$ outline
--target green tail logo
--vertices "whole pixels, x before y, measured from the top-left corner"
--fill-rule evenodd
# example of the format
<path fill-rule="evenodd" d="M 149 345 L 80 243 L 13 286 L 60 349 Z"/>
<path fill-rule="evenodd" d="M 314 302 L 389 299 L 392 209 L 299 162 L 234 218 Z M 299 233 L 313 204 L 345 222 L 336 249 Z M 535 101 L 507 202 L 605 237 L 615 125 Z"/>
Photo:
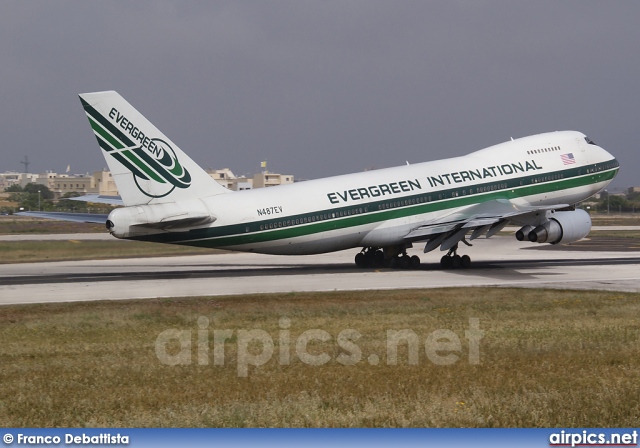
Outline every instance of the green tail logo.
<path fill-rule="evenodd" d="M 148 137 L 123 115 L 114 108 L 110 111 L 109 116 L 114 122 L 113 124 L 91 106 L 82 99 L 83 106 L 95 135 L 101 148 L 108 153 L 131 171 L 135 182 L 140 191 L 147 196 L 156 198 L 163 197 L 169 194 L 176 188 L 188 188 L 191 184 L 191 175 L 180 163 L 172 147 L 162 139 Z"/>

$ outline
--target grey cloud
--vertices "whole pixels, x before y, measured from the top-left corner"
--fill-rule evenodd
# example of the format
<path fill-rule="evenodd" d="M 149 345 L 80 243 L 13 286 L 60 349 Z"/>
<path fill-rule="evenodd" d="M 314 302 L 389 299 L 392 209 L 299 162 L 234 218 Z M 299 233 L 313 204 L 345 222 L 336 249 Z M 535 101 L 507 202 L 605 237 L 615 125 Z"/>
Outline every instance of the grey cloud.
<path fill-rule="evenodd" d="M 623 187 L 639 183 L 630 167 L 639 166 L 635 142 L 640 64 L 638 56 L 640 3 L 580 1 L 520 3 L 508 2 L 318 1 L 120 2 L 11 2 L 0 4 L 0 89 L 1 169 L 19 169 L 18 161 L 28 154 L 36 171 L 63 170 L 68 163 L 76 173 L 101 168 L 104 164 L 76 96 L 85 91 L 116 89 L 202 165 L 250 173 L 266 158 L 271 169 L 311 178 L 445 157 L 462 154 L 514 137 L 552 130 L 577 129 L 588 134 L 618 157 L 623 167 L 615 184 Z"/>

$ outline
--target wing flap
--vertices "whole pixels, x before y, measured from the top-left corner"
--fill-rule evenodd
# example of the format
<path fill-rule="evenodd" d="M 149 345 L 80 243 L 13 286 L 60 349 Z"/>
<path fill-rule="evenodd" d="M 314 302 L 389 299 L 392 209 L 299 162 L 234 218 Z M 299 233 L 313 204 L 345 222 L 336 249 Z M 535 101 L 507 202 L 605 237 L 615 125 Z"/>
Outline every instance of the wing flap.
<path fill-rule="evenodd" d="M 468 229 L 485 226 L 493 224 L 499 221 L 501 219 L 498 217 L 491 217 L 489 218 L 481 218 L 473 219 L 467 222 L 463 225 L 463 228 L 467 228 Z"/>
<path fill-rule="evenodd" d="M 445 216 L 429 222 L 426 222 L 415 228 L 405 235 L 404 239 L 410 241 L 416 241 L 424 239 L 431 239 L 435 235 L 460 229 L 474 229 L 495 224 L 502 221 L 505 225 L 508 220 L 523 215 L 540 211 L 565 209 L 570 206 L 567 204 L 558 204 L 546 206 L 536 206 L 518 205 L 504 199 L 499 199 L 478 204 L 474 204 Z"/>
<path fill-rule="evenodd" d="M 414 229 L 403 238 L 410 240 L 416 240 L 447 232 L 448 232 L 459 226 L 459 223 L 445 223 L 441 224 L 427 224 Z"/>

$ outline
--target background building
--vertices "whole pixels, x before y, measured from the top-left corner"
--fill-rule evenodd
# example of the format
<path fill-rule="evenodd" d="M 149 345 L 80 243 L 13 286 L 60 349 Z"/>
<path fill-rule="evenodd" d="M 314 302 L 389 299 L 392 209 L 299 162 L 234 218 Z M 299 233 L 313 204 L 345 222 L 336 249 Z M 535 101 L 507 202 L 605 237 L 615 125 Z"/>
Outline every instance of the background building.
<path fill-rule="evenodd" d="M 47 186 L 54 194 L 54 200 L 61 199 L 66 193 L 75 192 L 82 194 L 97 194 L 105 196 L 117 196 L 119 193 L 110 171 L 103 170 L 88 174 L 60 174 L 50 171 L 41 174 L 10 172 L 0 173 L 0 192 L 13 185 L 19 185 L 23 187 L 30 183 Z M 206 169 L 207 173 L 215 180 L 226 188 L 233 191 L 240 191 L 292 183 L 295 176 L 272 173 L 266 171 L 256 174 L 251 178 L 243 176 L 238 178 L 228 167 L 221 169 Z"/>
<path fill-rule="evenodd" d="M 67 193 L 74 192 L 82 194 L 96 194 L 108 196 L 113 196 L 118 195 L 117 188 L 110 172 L 105 170 L 96 171 L 92 174 L 79 174 L 71 175 L 67 174 L 47 173 L 43 175 L 39 175 L 35 183 L 46 185 L 54 194 L 54 198 L 58 199 Z"/>
<path fill-rule="evenodd" d="M 294 176 L 272 173 L 266 171 L 256 174 L 251 178 L 245 177 L 238 177 L 228 168 L 222 169 L 210 169 L 206 170 L 209 175 L 219 183 L 225 187 L 233 191 L 238 191 L 247 190 L 255 188 L 261 188 L 292 183 L 294 182 Z"/>
<path fill-rule="evenodd" d="M 294 182 L 294 178 L 293 175 L 287 175 L 272 173 L 266 171 L 254 175 L 253 180 L 253 187 L 256 188 L 272 187 L 277 185 L 290 184 Z"/>
<path fill-rule="evenodd" d="M 18 185 L 24 188 L 27 184 L 32 183 L 45 186 L 54 193 L 54 199 L 58 199 L 66 193 L 73 192 L 77 192 L 83 194 L 96 194 L 112 196 L 119 195 L 111 174 L 108 170 L 95 171 L 92 175 L 88 174 L 59 174 L 51 171 L 39 174 L 10 172 L 0 173 L 0 191 L 4 191 L 7 188 L 13 185 Z"/>

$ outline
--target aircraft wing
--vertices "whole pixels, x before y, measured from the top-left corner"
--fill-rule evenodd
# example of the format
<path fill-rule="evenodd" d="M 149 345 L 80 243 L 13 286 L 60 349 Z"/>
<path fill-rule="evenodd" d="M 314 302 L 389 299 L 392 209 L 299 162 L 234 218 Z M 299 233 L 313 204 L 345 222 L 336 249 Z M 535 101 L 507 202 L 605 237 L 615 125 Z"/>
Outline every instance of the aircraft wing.
<path fill-rule="evenodd" d="M 464 209 L 453 212 L 449 215 L 422 224 L 411 230 L 404 238 L 408 241 L 430 240 L 425 249 L 425 253 L 440 245 L 442 250 L 452 247 L 459 241 L 463 239 L 469 231 L 474 230 L 471 240 L 485 233 L 489 237 L 501 230 L 511 220 L 519 221 L 517 219 L 543 211 L 566 209 L 570 204 L 557 204 L 549 206 L 533 206 L 517 205 L 507 200 L 493 200 L 487 202 L 471 205 Z"/>
<path fill-rule="evenodd" d="M 64 221 L 88 223 L 94 223 L 105 224 L 108 214 L 73 213 L 59 212 L 40 212 L 26 211 L 15 213 L 18 216 L 26 216 L 38 218 L 50 219 Z M 120 196 L 110 196 L 94 194 L 88 194 L 83 196 L 64 198 L 69 200 L 116 205 L 124 205 L 124 204 Z"/>
<path fill-rule="evenodd" d="M 106 222 L 108 215 L 104 214 L 73 213 L 53 212 L 32 212 L 29 211 L 25 212 L 21 212 L 15 213 L 15 215 L 58 220 L 63 221 L 67 221 L 87 223 L 96 223 L 103 224 Z"/>

